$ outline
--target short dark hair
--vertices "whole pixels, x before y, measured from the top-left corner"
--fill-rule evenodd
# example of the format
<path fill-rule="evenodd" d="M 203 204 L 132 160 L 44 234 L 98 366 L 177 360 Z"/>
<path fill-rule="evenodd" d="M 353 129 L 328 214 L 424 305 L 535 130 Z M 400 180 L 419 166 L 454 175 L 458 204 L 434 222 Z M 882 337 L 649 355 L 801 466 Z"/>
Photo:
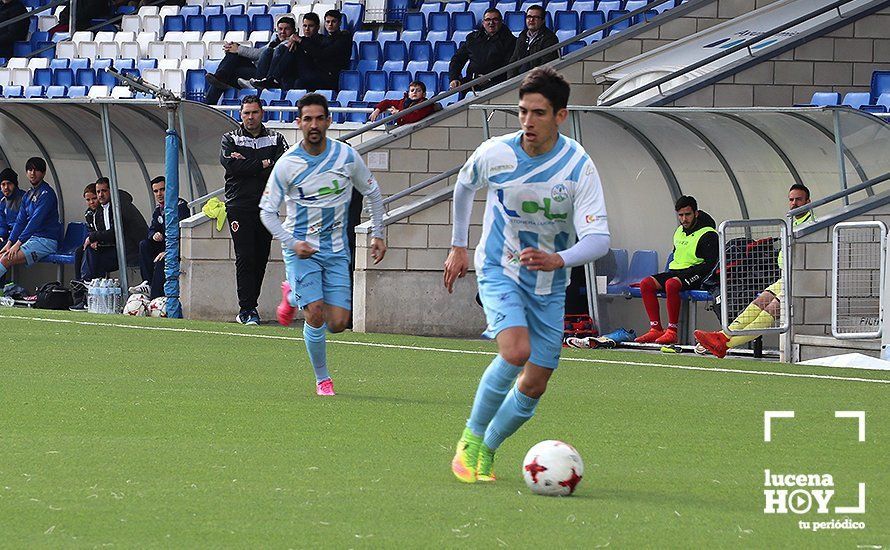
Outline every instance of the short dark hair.
<path fill-rule="evenodd" d="M 324 14 L 325 18 L 330 17 L 336 18 L 335 19 L 339 22 L 337 23 L 342 23 L 342 14 L 339 10 L 335 9 L 330 9 L 332 10 L 329 10 Z"/>
<path fill-rule="evenodd" d="M 526 13 L 527 13 L 532 10 L 536 10 L 542 13 L 542 14 L 546 14 L 546 10 L 540 5 L 536 4 L 533 5 L 528 7 L 526 11 Z M 543 15 L 544 18 L 547 15 Z"/>
<path fill-rule="evenodd" d="M 795 183 L 789 188 L 789 192 L 795 190 L 799 190 L 805 193 L 806 200 L 810 201 L 810 191 L 807 186 L 801 183 Z"/>
<path fill-rule="evenodd" d="M 496 8 L 489 8 L 484 12 L 483 17 L 484 19 L 484 16 L 490 13 L 495 13 L 502 19 L 504 18 L 503 17 L 500 11 Z"/>
<path fill-rule="evenodd" d="M 296 23 L 294 17 L 285 16 L 280 18 L 279 18 L 276 24 L 276 25 L 282 23 L 289 24 L 293 30 L 296 30 Z"/>
<path fill-rule="evenodd" d="M 91 184 L 86 185 L 83 191 L 83 195 L 85 195 L 88 193 L 97 194 L 96 185 L 95 183 L 91 183 Z"/>
<path fill-rule="evenodd" d="M 523 80 L 519 89 L 519 98 L 523 98 L 526 94 L 539 93 L 545 97 L 551 103 L 554 113 L 562 109 L 565 109 L 568 104 L 570 92 L 570 86 L 563 76 L 553 69 L 545 66 L 546 67 L 538 67 L 529 72 Z"/>
<path fill-rule="evenodd" d="M 248 95 L 241 99 L 241 105 L 242 107 L 247 104 L 251 104 L 256 103 L 262 111 L 263 106 L 261 99 L 256 95 Z"/>
<path fill-rule="evenodd" d="M 46 174 L 47 167 L 47 163 L 43 158 L 39 157 L 32 157 L 27 160 L 25 166 L 25 170 L 36 170 Z"/>
<path fill-rule="evenodd" d="M 693 212 L 698 211 L 698 206 L 695 197 L 683 195 L 676 201 L 675 206 L 675 211 L 678 211 L 682 209 L 688 207 L 692 207 Z"/>
<path fill-rule="evenodd" d="M 108 185 L 110 188 L 110 182 L 109 178 L 105 177 L 99 177 L 96 182 L 96 185 L 101 184 Z"/>
<path fill-rule="evenodd" d="M 427 90 L 425 85 L 422 81 L 418 80 L 414 80 L 409 83 L 409 88 L 412 86 L 416 86 L 420 88 L 425 96 Z"/>
<path fill-rule="evenodd" d="M 309 19 L 307 20 L 313 21 L 316 25 L 320 26 L 320 20 L 319 15 L 313 12 L 309 12 L 305 14 L 304 14 L 302 19 L 305 20 Z"/>
<path fill-rule="evenodd" d="M 153 185 L 159 183 L 164 183 L 165 185 L 165 176 L 161 175 L 159 175 L 150 180 L 150 185 Z"/>
<path fill-rule="evenodd" d="M 323 95 L 315 93 L 309 93 L 300 98 L 297 103 L 298 111 L 298 116 L 302 116 L 302 110 L 305 106 L 314 105 L 320 105 L 323 107 L 325 116 L 328 117 L 330 116 L 328 100 Z"/>

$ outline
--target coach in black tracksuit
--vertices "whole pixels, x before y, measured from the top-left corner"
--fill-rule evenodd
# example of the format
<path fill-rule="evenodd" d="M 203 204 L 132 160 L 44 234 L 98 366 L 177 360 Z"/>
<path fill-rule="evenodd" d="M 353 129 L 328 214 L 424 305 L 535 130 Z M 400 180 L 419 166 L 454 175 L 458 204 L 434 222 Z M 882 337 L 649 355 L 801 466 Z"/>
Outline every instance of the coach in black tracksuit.
<path fill-rule="evenodd" d="M 240 311 L 236 319 L 239 323 L 255 325 L 259 322 L 257 304 L 270 251 L 272 238 L 259 219 L 259 202 L 274 164 L 288 147 L 284 137 L 262 125 L 263 112 L 259 97 L 249 96 L 242 99 L 241 112 L 242 125 L 237 129 L 223 135 L 221 142 L 220 161 L 225 170 L 225 186 L 226 210 L 236 258 L 236 279 Z"/>

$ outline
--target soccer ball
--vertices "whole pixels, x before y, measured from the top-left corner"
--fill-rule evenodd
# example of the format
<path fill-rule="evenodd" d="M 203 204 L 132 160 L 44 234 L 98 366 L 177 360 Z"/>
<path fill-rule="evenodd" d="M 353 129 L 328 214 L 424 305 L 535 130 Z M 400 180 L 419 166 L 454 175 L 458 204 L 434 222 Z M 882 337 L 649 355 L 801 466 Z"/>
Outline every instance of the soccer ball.
<path fill-rule="evenodd" d="M 523 474 L 526 484 L 533 493 L 548 496 L 567 496 L 573 493 L 582 479 L 584 471 L 584 466 L 580 455 L 576 449 L 567 443 L 556 440 L 546 440 L 535 445 L 528 451 L 523 462 Z"/>
<path fill-rule="evenodd" d="M 152 300 L 151 301 L 148 308 L 149 315 L 152 317 L 167 317 L 167 313 L 166 309 L 167 299 L 165 296 L 161 296 Z"/>
<path fill-rule="evenodd" d="M 146 295 L 137 293 L 130 296 L 127 301 L 123 309 L 123 314 L 134 316 L 144 316 L 148 314 L 149 301 Z"/>

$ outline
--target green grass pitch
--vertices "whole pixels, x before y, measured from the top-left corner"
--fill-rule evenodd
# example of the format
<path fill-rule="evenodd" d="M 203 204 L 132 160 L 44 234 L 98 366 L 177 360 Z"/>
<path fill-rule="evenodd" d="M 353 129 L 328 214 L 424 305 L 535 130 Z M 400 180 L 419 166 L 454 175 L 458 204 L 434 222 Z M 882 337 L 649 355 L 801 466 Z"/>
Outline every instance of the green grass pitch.
<path fill-rule="evenodd" d="M 490 342 L 348 333 L 329 338 L 328 355 L 338 396 L 318 398 L 299 329 L 21 310 L 0 309 L 0 328 L 5 344 L 0 365 L 0 546 L 22 548 L 46 546 L 101 547 L 461 547 L 805 547 L 878 548 L 890 544 L 888 457 L 890 453 L 890 373 L 616 351 L 567 350 L 536 416 L 502 446 L 496 461 L 497 483 L 466 485 L 455 480 L 448 468 L 479 378 L 495 348 Z M 764 469 L 783 474 L 831 473 L 836 493 L 830 506 L 856 506 L 858 482 L 867 483 L 865 514 L 764 514 Z M 527 448 L 543 439 L 564 439 L 578 448 L 587 466 L 583 483 L 570 499 L 532 496 L 519 474 Z M 814 522 L 849 519 L 865 523 L 864 530 L 801 530 L 800 520 Z M 764 410 L 795 410 L 795 418 L 774 421 L 772 443 L 763 442 Z M 866 412 L 866 442 L 858 442 L 856 420 L 834 418 L 836 409 Z"/>

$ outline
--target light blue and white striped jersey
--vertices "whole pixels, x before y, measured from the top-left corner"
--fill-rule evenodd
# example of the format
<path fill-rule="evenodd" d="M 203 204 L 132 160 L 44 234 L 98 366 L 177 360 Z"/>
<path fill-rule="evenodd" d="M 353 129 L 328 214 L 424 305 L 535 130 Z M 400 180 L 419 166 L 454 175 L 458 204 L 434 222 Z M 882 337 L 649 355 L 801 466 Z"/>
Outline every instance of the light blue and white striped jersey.
<path fill-rule="evenodd" d="M 520 265 L 519 252 L 529 246 L 550 253 L 563 251 L 574 244 L 576 234 L 579 239 L 590 234 L 609 234 L 606 212 L 600 179 L 593 162 L 579 143 L 561 134 L 551 152 L 531 158 L 521 147 L 522 130 L 515 133 L 490 139 L 479 146 L 460 171 L 456 184 L 475 190 L 488 186 L 481 239 L 475 251 L 474 261 L 478 277 L 507 276 L 534 294 L 545 295 L 563 291 L 569 283 L 568 270 L 564 268 L 552 272 L 530 271 Z"/>
<path fill-rule="evenodd" d="M 281 202 L 286 201 L 286 219 L 283 225 L 288 234 L 298 241 L 305 241 L 320 252 L 340 252 L 348 246 L 348 216 L 353 187 L 366 196 L 379 186 L 359 154 L 350 146 L 336 140 L 326 139 L 326 150 L 318 156 L 311 155 L 298 143 L 285 152 L 275 164 L 259 204 L 261 210 L 277 215 Z"/>

